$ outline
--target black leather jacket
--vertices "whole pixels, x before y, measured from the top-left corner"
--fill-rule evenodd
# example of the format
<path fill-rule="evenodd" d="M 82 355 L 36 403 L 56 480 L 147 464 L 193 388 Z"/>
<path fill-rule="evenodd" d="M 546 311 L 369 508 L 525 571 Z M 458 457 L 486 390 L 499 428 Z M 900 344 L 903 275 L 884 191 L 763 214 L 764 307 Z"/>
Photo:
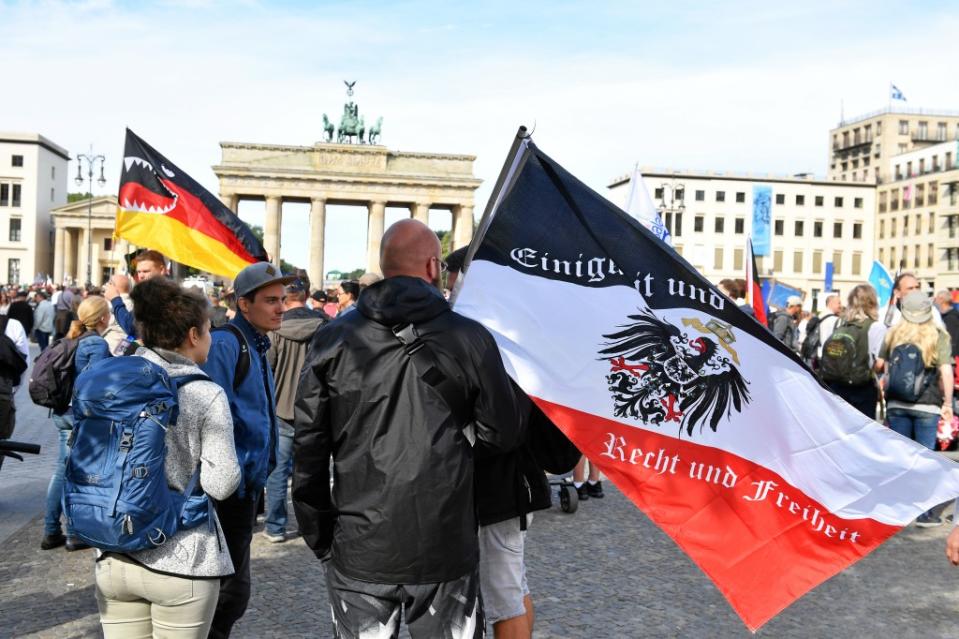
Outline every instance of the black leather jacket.
<path fill-rule="evenodd" d="M 329 553 L 337 570 L 350 577 L 378 583 L 415 584 L 451 581 L 473 570 L 478 560 L 473 484 L 474 454 L 503 452 L 520 444 L 523 418 L 494 340 L 480 324 L 454 313 L 437 289 L 417 278 L 393 276 L 365 289 L 354 312 L 332 321 L 317 332 L 299 380 L 295 409 L 293 501 L 299 526 L 306 542 L 321 559 Z M 419 376 L 391 327 L 412 322 L 444 371 L 461 384 L 472 411 L 476 451 L 441 396 Z M 333 458 L 333 488 L 329 481 L 329 456 Z"/>

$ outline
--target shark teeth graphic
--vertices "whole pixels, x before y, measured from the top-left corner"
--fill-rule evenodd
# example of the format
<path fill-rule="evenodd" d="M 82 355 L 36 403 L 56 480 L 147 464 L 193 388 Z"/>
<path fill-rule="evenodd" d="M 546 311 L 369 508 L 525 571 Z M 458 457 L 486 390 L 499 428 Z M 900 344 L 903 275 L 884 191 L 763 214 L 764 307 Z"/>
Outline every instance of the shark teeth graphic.
<path fill-rule="evenodd" d="M 161 206 L 146 205 L 146 203 L 141 203 L 137 201 L 130 201 L 128 198 L 123 201 L 122 205 L 125 210 L 132 211 L 154 214 L 166 214 L 176 208 L 178 201 L 178 195 L 174 193 L 173 196 L 173 201 L 171 205 L 165 207 Z"/>
<path fill-rule="evenodd" d="M 129 171 L 132 165 L 135 164 L 145 167 L 151 171 L 155 171 L 151 163 L 141 158 L 134 156 L 124 156 L 124 162 L 126 170 Z"/>

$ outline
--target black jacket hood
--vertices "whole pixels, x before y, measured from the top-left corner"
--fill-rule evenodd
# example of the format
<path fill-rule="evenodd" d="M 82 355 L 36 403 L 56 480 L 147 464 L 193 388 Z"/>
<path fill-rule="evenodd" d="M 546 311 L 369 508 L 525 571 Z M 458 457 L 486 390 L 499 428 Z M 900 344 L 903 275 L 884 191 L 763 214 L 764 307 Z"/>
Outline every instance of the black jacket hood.
<path fill-rule="evenodd" d="M 420 278 L 404 276 L 396 276 L 379 281 L 366 288 L 361 294 L 357 303 L 357 310 L 366 317 L 390 328 L 398 324 L 417 323 L 428 321 L 449 310 L 450 306 L 440 291 Z"/>

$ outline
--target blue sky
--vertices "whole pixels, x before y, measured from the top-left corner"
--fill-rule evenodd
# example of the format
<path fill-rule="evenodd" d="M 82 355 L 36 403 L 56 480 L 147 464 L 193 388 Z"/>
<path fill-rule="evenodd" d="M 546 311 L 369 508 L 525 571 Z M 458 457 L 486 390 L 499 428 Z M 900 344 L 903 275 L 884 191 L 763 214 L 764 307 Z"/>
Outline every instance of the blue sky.
<path fill-rule="evenodd" d="M 722 2 L 592 2 L 468 3 L 410 2 L 293 3 L 174 0 L 167 2 L 0 2 L 0 130 L 38 131 L 75 153 L 93 146 L 108 156 L 109 192 L 115 192 L 126 125 L 216 193 L 216 179 L 209 167 L 219 161 L 221 140 L 310 145 L 321 137 L 321 113 L 339 114 L 344 100 L 343 79 L 357 80 L 355 99 L 367 118 L 384 116 L 382 143 L 394 149 L 476 154 L 475 172 L 484 182 L 475 202 L 480 213 L 518 124 L 534 125 L 538 145 L 598 191 L 637 163 L 664 167 L 785 173 L 825 171 L 829 128 L 837 124 L 842 100 L 847 116 L 886 106 L 889 81 L 897 83 L 914 107 L 959 109 L 959 86 L 952 80 L 959 53 L 959 8 L 946 2 Z M 351 269 L 365 264 L 365 213 L 356 207 L 331 207 L 328 216 L 326 269 Z M 283 258 L 306 264 L 306 206 L 284 206 Z M 241 204 L 241 218 L 261 223 L 263 203 Z M 433 213 L 435 227 L 449 227 L 449 214 Z M 403 214 L 390 210 L 388 223 Z"/>

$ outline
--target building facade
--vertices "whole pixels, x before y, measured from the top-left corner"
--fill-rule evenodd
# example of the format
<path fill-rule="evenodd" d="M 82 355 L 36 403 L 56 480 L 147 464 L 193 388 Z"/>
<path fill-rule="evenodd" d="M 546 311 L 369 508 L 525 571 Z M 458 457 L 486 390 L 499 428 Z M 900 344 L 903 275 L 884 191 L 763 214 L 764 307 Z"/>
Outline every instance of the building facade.
<path fill-rule="evenodd" d="M 33 133 L 0 133 L 0 283 L 17 285 L 29 284 L 39 277 L 45 278 L 51 275 L 53 255 L 53 239 L 50 218 L 50 210 L 67 202 L 67 170 L 70 157 L 67 151 L 41 135 Z"/>
<path fill-rule="evenodd" d="M 846 121 L 830 131 L 830 152 L 827 176 L 829 180 L 881 184 L 894 179 L 890 169 L 893 164 L 892 157 L 951 140 L 959 139 L 959 113 L 950 113 L 945 111 L 931 112 L 918 109 L 902 109 L 898 107 L 878 111 Z"/>
<path fill-rule="evenodd" d="M 866 184 L 844 183 L 801 177 L 691 172 L 645 168 L 641 171 L 646 188 L 656 206 L 664 208 L 664 220 L 672 235 L 675 249 L 714 284 L 725 278 L 743 278 L 745 273 L 746 240 L 752 233 L 753 187 L 768 186 L 772 190 L 770 255 L 757 258 L 760 276 L 771 277 L 807 292 L 806 304 L 809 308 L 823 306 L 826 262 L 834 264 L 833 289 L 845 294 L 868 277 L 874 251 L 875 186 Z M 610 183 L 610 197 L 617 205 L 624 206 L 629 190 L 630 176 L 624 176 Z"/>
<path fill-rule="evenodd" d="M 102 286 L 113 273 L 126 271 L 125 255 L 135 250 L 127 240 L 115 240 L 113 236 L 118 205 L 117 196 L 110 195 L 81 200 L 55 208 L 50 212 L 54 233 L 55 252 L 53 274 L 53 282 L 75 285 L 82 285 L 88 281 L 87 269 L 89 263 L 89 282 L 95 286 Z M 87 259 L 92 255 L 92 263 Z"/>

